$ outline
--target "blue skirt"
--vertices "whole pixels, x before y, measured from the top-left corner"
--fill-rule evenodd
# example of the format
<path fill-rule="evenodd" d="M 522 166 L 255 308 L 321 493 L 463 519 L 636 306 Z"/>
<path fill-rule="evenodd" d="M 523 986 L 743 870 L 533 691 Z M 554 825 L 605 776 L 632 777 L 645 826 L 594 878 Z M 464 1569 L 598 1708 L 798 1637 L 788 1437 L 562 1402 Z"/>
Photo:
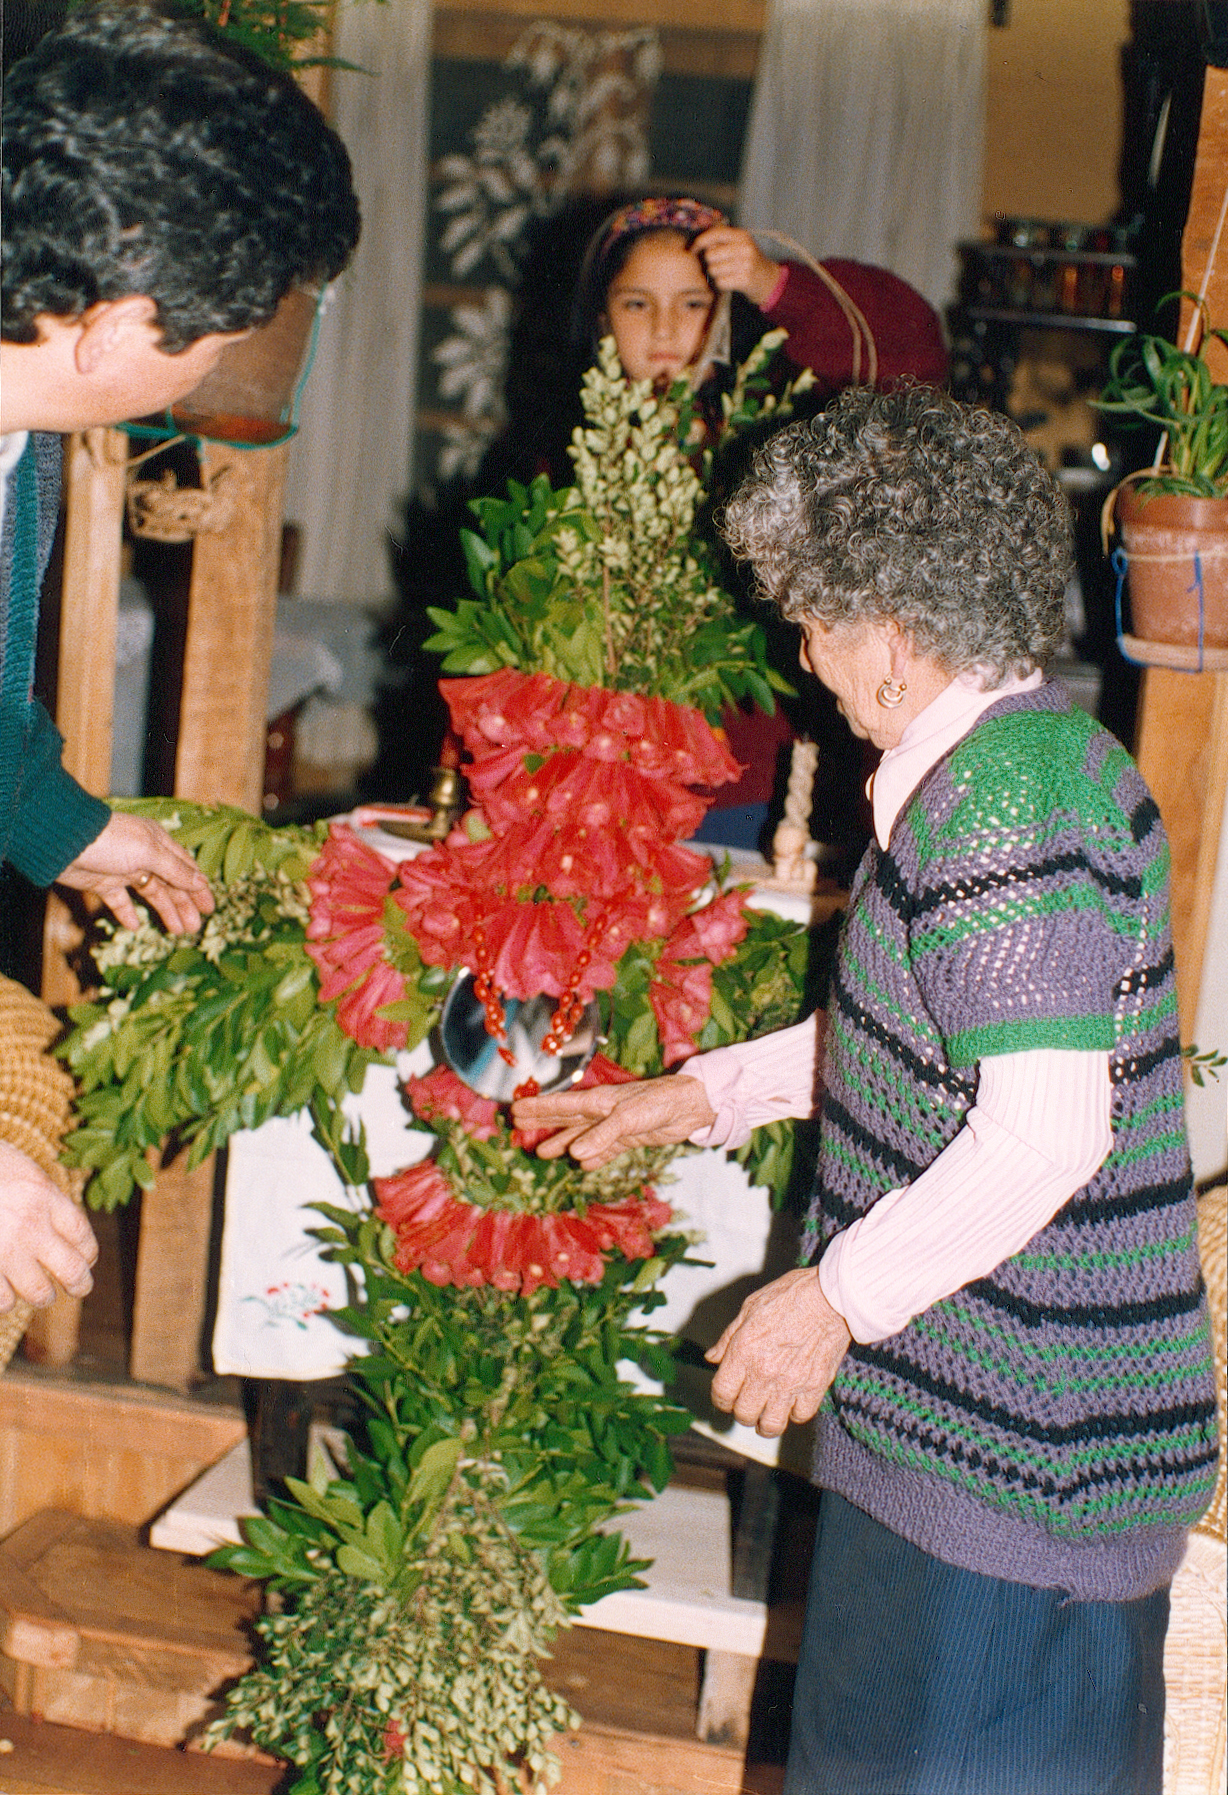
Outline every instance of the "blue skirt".
<path fill-rule="evenodd" d="M 1129 1603 L 1087 1602 L 945 1565 L 891 1532 L 837 1496 L 823 1492 L 794 1703 L 785 1795 L 1161 1795 L 1164 1709 L 1163 1654 L 1169 1607 L 1168 1589 Z"/>

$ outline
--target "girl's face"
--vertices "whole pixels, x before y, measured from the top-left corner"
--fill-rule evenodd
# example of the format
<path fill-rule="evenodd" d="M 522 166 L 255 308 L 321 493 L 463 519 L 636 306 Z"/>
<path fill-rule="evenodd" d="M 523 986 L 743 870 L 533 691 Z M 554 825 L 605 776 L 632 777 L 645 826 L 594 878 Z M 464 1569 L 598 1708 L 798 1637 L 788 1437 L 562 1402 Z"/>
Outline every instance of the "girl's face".
<path fill-rule="evenodd" d="M 629 378 L 667 385 L 695 360 L 703 340 L 714 298 L 700 259 L 685 247 L 684 239 L 673 231 L 652 234 L 638 241 L 608 289 L 603 326 L 614 338 L 623 370 Z"/>

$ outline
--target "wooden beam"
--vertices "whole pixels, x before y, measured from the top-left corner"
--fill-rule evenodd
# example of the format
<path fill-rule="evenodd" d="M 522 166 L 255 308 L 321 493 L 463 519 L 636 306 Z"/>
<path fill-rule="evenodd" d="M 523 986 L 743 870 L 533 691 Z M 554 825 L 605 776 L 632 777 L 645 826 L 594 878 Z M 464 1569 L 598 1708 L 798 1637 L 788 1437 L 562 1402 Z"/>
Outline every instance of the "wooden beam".
<path fill-rule="evenodd" d="M 114 668 L 116 646 L 128 440 L 123 431 L 99 428 L 68 436 L 65 446 L 64 477 L 66 520 L 55 715 L 65 742 L 63 759 L 66 769 L 90 792 L 103 796 L 110 791 L 114 689 L 113 678 L 100 676 L 100 669 Z M 42 996 L 52 1006 L 77 1001 L 80 987 L 68 959 L 81 944 L 81 931 L 64 902 L 53 893 L 48 899 L 43 936 Z"/>
<path fill-rule="evenodd" d="M 175 774 L 175 795 L 203 802 L 225 802 L 261 814 L 266 731 L 266 706 L 275 624 L 287 447 L 243 451 L 210 442 L 201 446 L 202 483 L 225 499 L 231 518 L 225 530 L 199 533 L 194 544 Z"/>
<path fill-rule="evenodd" d="M 599 19 L 581 15 L 568 23 L 593 30 L 631 29 L 640 24 L 655 24 L 659 28 L 663 71 L 703 77 L 752 80 L 757 63 L 761 25 L 721 24 L 719 7 L 715 17 L 705 8 L 702 17 L 662 21 L 605 17 Z M 436 10 L 432 54 L 439 60 L 502 62 L 530 24 L 541 16 L 536 7 L 529 14 L 494 5 L 485 11 L 456 5 Z M 554 5 L 550 9 L 552 18 L 561 19 L 567 10 Z M 586 13 L 594 11 L 590 0 Z"/>
<path fill-rule="evenodd" d="M 223 802 L 260 815 L 263 795 L 268 681 L 275 628 L 286 448 L 242 450 L 207 442 L 200 450 L 201 482 L 225 504 L 229 518 L 223 529 L 198 533 L 194 543 L 175 773 L 175 795 L 206 803 Z M 152 1189 L 143 1195 L 129 1368 L 134 1379 L 186 1392 L 199 1372 L 201 1331 L 207 1300 L 208 1253 L 213 1213 L 214 1159 L 190 1173 L 181 1158 L 163 1166 Z"/>
<path fill-rule="evenodd" d="M 55 712 L 64 741 L 63 764 L 88 791 L 104 796 L 111 788 L 114 682 L 98 671 L 115 667 L 128 437 L 118 429 L 98 428 L 70 435 L 65 442 L 64 471 L 66 514 Z M 82 932 L 64 900 L 51 892 L 44 913 L 41 994 L 54 1007 L 78 1001 L 82 991 L 69 960 L 81 944 Z M 26 1337 L 25 1355 L 36 1362 L 63 1366 L 75 1358 L 80 1330 L 80 1300 L 61 1292 L 52 1309 L 38 1312 Z"/>
<path fill-rule="evenodd" d="M 682 31 L 709 32 L 745 32 L 758 36 L 763 30 L 767 0 L 709 0 L 701 8 L 692 0 L 552 0 L 547 12 L 552 21 L 603 29 L 649 25 Z M 436 29 L 454 16 L 478 15 L 537 20 L 543 15 L 540 0 L 503 0 L 496 6 L 489 0 L 447 0 L 447 4 L 436 8 Z"/>
<path fill-rule="evenodd" d="M 193 1171 L 185 1170 L 185 1153 L 162 1165 L 152 1187 L 141 1195 L 141 1217 L 135 1281 L 129 1371 L 133 1379 L 187 1393 L 200 1374 L 201 1334 L 206 1309 L 209 1250 L 213 1219 L 214 1155 Z"/>
<path fill-rule="evenodd" d="M 1228 789 L 1228 677 L 1209 674 L 1193 675 L 1152 667 L 1144 674 L 1137 743 L 1137 761 L 1164 819 L 1172 856 L 1172 914 L 1181 1034 L 1186 1045 L 1193 1039 L 1221 826 Z"/>
<path fill-rule="evenodd" d="M 1136 749 L 1139 765 L 1156 799 L 1171 843 L 1173 930 L 1182 1039 L 1187 1045 L 1194 1037 L 1220 838 L 1228 795 L 1228 673 L 1184 673 L 1152 667 L 1144 675 L 1140 698 Z M 1228 324 L 1228 222 L 1225 218 L 1225 199 L 1228 194 L 1228 71 L 1207 68 L 1193 184 L 1182 249 L 1182 285 L 1189 291 L 1205 291 L 1213 324 Z M 1214 339 L 1207 347 L 1207 359 L 1217 380 L 1228 381 L 1228 349 Z M 1192 308 L 1183 307 L 1182 341 Z"/>
<path fill-rule="evenodd" d="M 89 791 L 102 795 L 110 790 L 114 684 L 99 674 L 115 662 L 128 438 L 117 429 L 93 429 L 67 438 L 64 477 L 67 509 L 56 709 L 57 723 L 65 739 L 64 766 Z"/>
<path fill-rule="evenodd" d="M 1182 244 L 1182 285 L 1187 291 L 1200 292 L 1206 280 L 1206 297 L 1213 325 L 1228 325 L 1228 225 L 1223 216 L 1225 194 L 1228 190 L 1228 71 L 1208 67 L 1206 72 L 1193 184 Z M 1216 338 L 1205 344 L 1205 355 L 1215 379 L 1228 382 L 1228 348 Z M 1182 307 L 1181 332 L 1187 330 L 1192 308 L 1187 300 Z M 1208 263 L 1214 246 L 1215 254 L 1208 279 Z"/>

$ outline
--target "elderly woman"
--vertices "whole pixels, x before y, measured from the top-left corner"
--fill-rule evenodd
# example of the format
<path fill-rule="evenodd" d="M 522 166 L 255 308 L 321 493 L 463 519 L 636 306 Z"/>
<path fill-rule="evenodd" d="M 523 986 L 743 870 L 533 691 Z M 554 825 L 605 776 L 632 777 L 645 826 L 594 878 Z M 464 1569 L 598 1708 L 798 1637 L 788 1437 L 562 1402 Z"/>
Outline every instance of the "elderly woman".
<path fill-rule="evenodd" d="M 814 1475 L 822 1493 L 785 1791 L 800 1795 L 1159 1795 L 1168 1585 L 1212 1486 L 1216 1448 L 1208 1326 L 1197 1256 L 1168 917 L 1167 848 L 1156 808 L 1129 756 L 1042 671 L 1059 643 L 1070 552 L 1063 500 L 1010 421 L 919 387 L 884 396 L 859 388 L 768 441 L 727 510 L 726 536 L 802 636 L 801 659 L 834 694 L 853 731 L 885 751 L 871 791 L 875 834 L 853 884 L 826 1023 L 689 1060 L 674 1077 L 521 1103 L 516 1118 L 560 1128 L 543 1150 L 595 1164 L 640 1141 L 736 1144 L 760 1120 L 810 1111 L 813 1055 L 823 1033 L 821 1159 L 804 1238 L 807 1263 L 753 1295 L 712 1351 L 715 1401 L 769 1436 L 819 1411 Z"/>

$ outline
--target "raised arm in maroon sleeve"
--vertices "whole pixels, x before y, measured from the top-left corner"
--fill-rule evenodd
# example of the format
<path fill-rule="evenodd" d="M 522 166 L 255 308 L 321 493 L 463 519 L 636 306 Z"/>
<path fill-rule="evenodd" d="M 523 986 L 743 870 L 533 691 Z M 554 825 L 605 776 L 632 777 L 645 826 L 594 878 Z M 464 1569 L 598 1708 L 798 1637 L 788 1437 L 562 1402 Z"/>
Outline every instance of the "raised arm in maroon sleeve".
<path fill-rule="evenodd" d="M 929 384 L 941 384 L 947 376 L 948 358 L 938 314 L 914 288 L 885 269 L 833 258 L 822 263 L 864 315 L 875 341 L 878 359 L 877 385 L 884 389 L 907 377 Z M 850 325 L 840 305 L 818 275 L 802 263 L 785 262 L 783 284 L 762 311 L 771 326 L 789 331 L 785 352 L 798 366 L 812 369 L 821 391 L 834 393 L 853 382 L 853 343 Z"/>

